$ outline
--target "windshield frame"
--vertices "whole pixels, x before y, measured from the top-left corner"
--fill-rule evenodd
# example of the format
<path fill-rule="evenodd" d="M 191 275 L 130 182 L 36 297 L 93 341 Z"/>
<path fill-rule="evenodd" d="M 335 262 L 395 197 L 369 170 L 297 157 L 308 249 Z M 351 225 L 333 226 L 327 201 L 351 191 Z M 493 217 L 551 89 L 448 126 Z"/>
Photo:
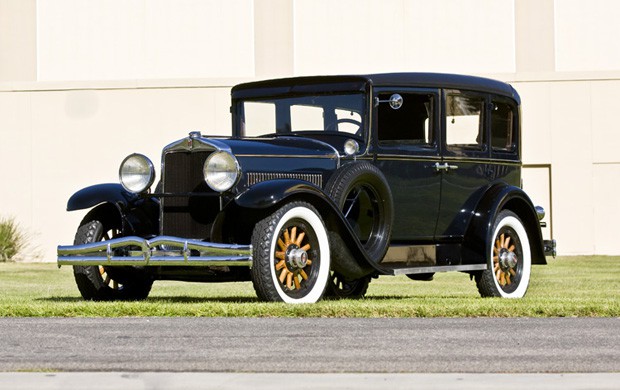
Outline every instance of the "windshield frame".
<path fill-rule="evenodd" d="M 336 93 L 316 93 L 246 98 L 236 100 L 233 109 L 234 136 L 240 138 L 256 138 L 286 136 L 310 136 L 314 135 L 325 137 L 330 135 L 353 138 L 363 141 L 367 139 L 370 120 L 369 109 L 369 100 L 366 93 L 359 91 L 349 91 Z M 266 106 L 265 111 L 272 111 L 269 116 L 272 123 L 265 131 L 256 131 L 251 135 L 246 135 L 246 103 L 269 104 L 273 107 Z M 300 115 L 299 111 L 316 110 L 321 110 L 304 117 L 303 111 Z M 311 117 L 316 126 L 300 126 L 300 124 L 308 121 L 312 122 Z M 348 112 L 351 114 L 352 118 L 341 117 Z"/>
<path fill-rule="evenodd" d="M 237 85 L 231 91 L 232 134 L 234 138 L 245 138 L 249 139 L 258 138 L 254 136 L 245 136 L 243 126 L 244 113 L 243 103 L 247 101 L 258 101 L 315 96 L 322 97 L 358 94 L 362 96 L 361 112 L 362 130 L 359 136 L 347 132 L 329 131 L 322 130 L 318 131 L 300 131 L 273 133 L 263 132 L 265 136 L 271 137 L 282 136 L 293 136 L 328 137 L 333 134 L 339 138 L 354 138 L 368 145 L 370 134 L 372 111 L 372 105 L 371 96 L 372 84 L 366 77 L 354 76 L 345 77 L 339 76 L 321 76 L 319 77 L 307 77 L 269 80 Z"/>

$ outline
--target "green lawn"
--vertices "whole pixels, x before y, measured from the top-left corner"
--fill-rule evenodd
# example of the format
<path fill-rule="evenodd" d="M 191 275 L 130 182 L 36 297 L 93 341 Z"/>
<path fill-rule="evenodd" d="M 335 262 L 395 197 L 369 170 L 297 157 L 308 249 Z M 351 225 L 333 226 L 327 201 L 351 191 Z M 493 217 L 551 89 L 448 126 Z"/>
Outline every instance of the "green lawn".
<path fill-rule="evenodd" d="M 74 283 L 71 267 L 57 268 L 53 263 L 0 263 L 0 317 L 31 316 L 89 317 L 98 316 L 110 317 L 123 316 L 200 316 L 323 317 L 497 317 L 597 316 L 614 317 L 620 316 L 620 257 L 587 256 L 549 259 L 549 266 L 533 266 L 531 285 L 525 298 L 517 300 L 479 298 L 475 284 L 466 274 L 458 273 L 437 274 L 433 282 L 414 282 L 405 277 L 382 277 L 372 281 L 366 299 L 360 300 L 323 301 L 312 305 L 288 305 L 277 303 L 262 303 L 257 301 L 251 283 L 208 284 L 173 282 L 156 282 L 148 299 L 140 302 L 87 302 L 82 300 Z"/>

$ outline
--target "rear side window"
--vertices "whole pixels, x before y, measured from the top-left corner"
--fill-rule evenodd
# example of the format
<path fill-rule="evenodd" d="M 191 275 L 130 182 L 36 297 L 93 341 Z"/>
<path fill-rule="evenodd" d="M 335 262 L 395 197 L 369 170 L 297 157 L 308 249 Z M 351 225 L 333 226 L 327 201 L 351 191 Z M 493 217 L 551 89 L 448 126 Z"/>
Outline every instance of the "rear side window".
<path fill-rule="evenodd" d="M 491 139 L 492 149 L 495 151 L 513 152 L 516 147 L 516 109 L 511 105 L 505 102 L 493 101 L 491 115 Z"/>
<path fill-rule="evenodd" d="M 484 97 L 455 91 L 449 91 L 446 95 L 446 143 L 449 149 L 462 148 L 477 150 L 484 150 L 484 146 L 486 142 L 484 128 L 484 111 L 485 101 Z"/>

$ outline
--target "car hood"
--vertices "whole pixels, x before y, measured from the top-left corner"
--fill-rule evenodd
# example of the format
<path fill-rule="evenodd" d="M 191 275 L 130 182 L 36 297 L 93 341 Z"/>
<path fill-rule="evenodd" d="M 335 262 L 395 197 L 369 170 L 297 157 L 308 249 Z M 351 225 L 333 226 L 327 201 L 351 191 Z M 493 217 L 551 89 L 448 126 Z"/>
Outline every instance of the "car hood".
<path fill-rule="evenodd" d="M 227 145 L 231 150 L 233 154 L 239 157 L 247 156 L 284 157 L 321 157 L 338 159 L 338 151 L 330 145 L 320 141 L 302 137 L 286 137 L 261 138 L 245 139 L 220 139 L 219 141 Z"/>

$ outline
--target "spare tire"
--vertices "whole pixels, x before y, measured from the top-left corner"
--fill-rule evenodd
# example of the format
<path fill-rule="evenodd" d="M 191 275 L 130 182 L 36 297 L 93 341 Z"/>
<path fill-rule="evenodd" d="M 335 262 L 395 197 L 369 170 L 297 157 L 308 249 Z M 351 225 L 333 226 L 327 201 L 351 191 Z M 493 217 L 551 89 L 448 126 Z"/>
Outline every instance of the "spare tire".
<path fill-rule="evenodd" d="M 377 263 L 381 261 L 385 255 L 389 246 L 392 229 L 393 217 L 393 207 L 391 191 L 383 174 L 377 167 L 367 162 L 354 162 L 343 166 L 331 177 L 326 187 L 326 192 L 334 201 L 342 212 L 365 249 L 370 259 Z"/>

